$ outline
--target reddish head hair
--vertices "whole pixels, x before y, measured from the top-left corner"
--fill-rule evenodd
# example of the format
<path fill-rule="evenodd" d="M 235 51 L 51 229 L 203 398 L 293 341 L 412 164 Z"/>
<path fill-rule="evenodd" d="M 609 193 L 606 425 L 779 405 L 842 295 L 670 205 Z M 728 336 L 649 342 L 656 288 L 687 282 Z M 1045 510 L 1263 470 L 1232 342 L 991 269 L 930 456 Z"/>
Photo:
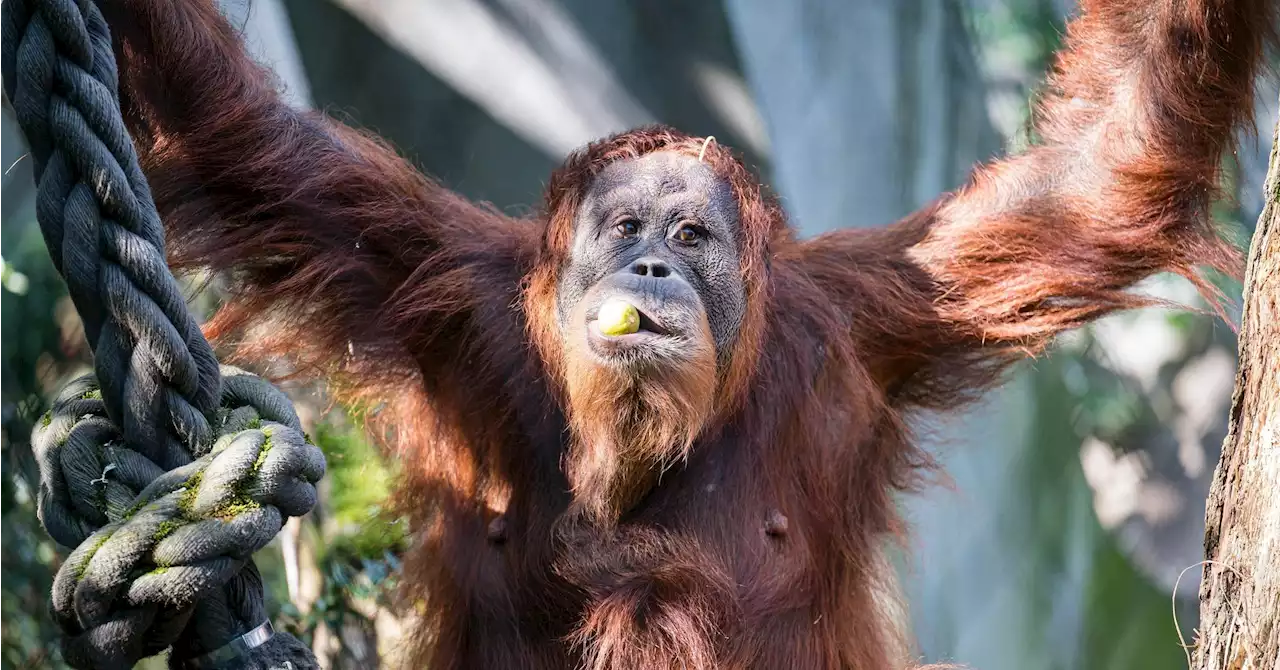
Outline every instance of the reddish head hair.
<path fill-rule="evenodd" d="M 714 426 L 722 423 L 742 401 L 755 369 L 764 332 L 764 315 L 769 302 L 769 250 L 793 238 L 781 206 L 732 151 L 709 138 L 696 137 L 665 126 L 656 125 L 619 133 L 592 143 L 572 153 L 551 176 L 545 194 L 544 214 L 546 222 L 539 258 L 526 284 L 525 303 L 531 336 L 558 383 L 560 392 L 564 390 L 564 351 L 554 313 L 555 297 L 560 273 L 569 255 L 576 213 L 594 177 L 612 163 L 661 151 L 671 151 L 699 158 L 729 184 L 737 205 L 741 232 L 738 242 L 741 261 L 740 273 L 748 305 L 729 361 L 719 372 Z"/>

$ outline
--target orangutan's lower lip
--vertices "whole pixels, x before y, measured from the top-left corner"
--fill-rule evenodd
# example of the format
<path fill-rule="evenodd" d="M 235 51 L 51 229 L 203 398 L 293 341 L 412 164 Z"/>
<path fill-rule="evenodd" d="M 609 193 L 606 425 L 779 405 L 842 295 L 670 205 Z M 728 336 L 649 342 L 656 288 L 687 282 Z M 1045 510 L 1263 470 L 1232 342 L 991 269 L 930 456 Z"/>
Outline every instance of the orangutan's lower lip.
<path fill-rule="evenodd" d="M 639 310 L 639 333 L 647 332 L 665 336 L 670 334 L 663 326 L 652 319 L 644 310 Z"/>
<path fill-rule="evenodd" d="M 632 349 L 642 348 L 646 346 L 671 337 L 668 333 L 645 329 L 643 317 L 641 323 L 641 329 L 634 333 L 618 335 L 607 335 L 601 332 L 598 322 L 594 320 L 590 321 L 587 325 L 588 340 L 593 349 L 602 354 L 613 354 Z"/>

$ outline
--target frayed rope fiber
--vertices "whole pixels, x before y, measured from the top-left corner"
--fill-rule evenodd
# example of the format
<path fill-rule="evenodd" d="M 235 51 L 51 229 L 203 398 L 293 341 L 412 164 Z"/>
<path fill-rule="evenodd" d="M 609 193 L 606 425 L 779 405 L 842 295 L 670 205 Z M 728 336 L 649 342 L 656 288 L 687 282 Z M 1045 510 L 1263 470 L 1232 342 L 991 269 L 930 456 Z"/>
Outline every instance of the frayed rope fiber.
<path fill-rule="evenodd" d="M 33 445 L 40 466 L 39 517 L 52 538 L 72 551 L 55 577 L 50 611 L 63 632 L 64 660 L 78 668 L 130 668 L 141 659 L 169 648 L 172 667 L 318 668 L 310 650 L 286 633 L 267 634 L 262 581 L 251 557 L 277 534 L 288 517 L 306 514 L 316 501 L 315 484 L 326 470 L 323 454 L 306 439 L 288 397 L 265 380 L 237 369 L 219 366 L 166 263 L 163 228 L 121 114 L 110 31 L 97 6 L 89 0 L 6 0 L 3 16 L 3 74 L 5 91 L 29 143 L 38 187 L 37 218 L 55 266 L 65 280 L 94 352 L 94 374 L 69 383 L 34 430 Z"/>

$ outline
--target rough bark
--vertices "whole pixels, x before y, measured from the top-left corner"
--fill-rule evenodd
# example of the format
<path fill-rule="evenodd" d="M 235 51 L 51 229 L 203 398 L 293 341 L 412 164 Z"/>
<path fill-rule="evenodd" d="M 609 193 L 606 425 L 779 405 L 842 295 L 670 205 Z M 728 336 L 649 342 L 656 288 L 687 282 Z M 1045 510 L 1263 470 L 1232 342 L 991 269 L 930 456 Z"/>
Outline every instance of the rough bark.
<path fill-rule="evenodd" d="M 1265 189 L 1266 203 L 1251 243 L 1244 287 L 1244 305 L 1240 333 L 1239 362 L 1228 433 L 1207 502 L 1205 546 L 1207 560 L 1201 590 L 1201 614 L 1195 668 L 1202 670 L 1273 670 L 1280 667 L 1280 141 L 1273 146 Z"/>

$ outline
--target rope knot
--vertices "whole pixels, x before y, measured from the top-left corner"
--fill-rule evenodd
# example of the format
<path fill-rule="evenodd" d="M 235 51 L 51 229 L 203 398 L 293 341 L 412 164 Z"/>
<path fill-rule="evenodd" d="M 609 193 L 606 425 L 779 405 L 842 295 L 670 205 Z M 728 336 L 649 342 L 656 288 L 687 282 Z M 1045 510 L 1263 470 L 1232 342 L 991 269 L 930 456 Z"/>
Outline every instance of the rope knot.
<path fill-rule="evenodd" d="M 233 580 L 247 580 L 242 589 L 262 588 L 257 574 L 245 575 L 251 556 L 270 542 L 288 517 L 306 514 L 317 500 L 315 485 L 325 472 L 324 454 L 307 440 L 286 396 L 263 379 L 224 365 L 223 404 L 215 414 L 220 433 L 208 453 L 193 462 L 166 472 L 128 446 L 106 417 L 100 391 L 92 375 L 69 383 L 34 434 L 42 476 L 39 504 L 41 520 L 60 543 L 78 546 L 65 561 L 54 580 L 52 613 L 66 634 L 63 653 L 72 664 L 130 666 L 138 659 L 158 652 L 176 642 L 196 604 L 234 609 L 231 601 L 252 603 L 210 618 L 249 628 L 262 623 L 261 599 L 216 598 Z"/>
<path fill-rule="evenodd" d="M 263 624 L 262 581 L 250 557 L 279 531 L 285 516 L 305 514 L 315 502 L 314 482 L 324 473 L 323 455 L 304 438 L 288 397 L 257 377 L 219 365 L 166 262 L 164 231 L 121 110 L 112 37 L 98 4 L 89 0 L 7 0 L 1 13 L 3 86 L 29 143 L 38 187 L 37 218 L 55 268 L 63 276 L 94 353 L 94 376 L 76 380 L 62 392 L 32 437 L 41 472 L 37 514 L 58 543 L 76 548 L 55 577 L 52 610 L 62 630 L 65 659 L 75 667 L 124 668 L 173 644 L 173 657 L 190 660 L 212 650 L 220 658 L 226 644 Z M 315 660 L 295 639 L 280 634 L 249 656 L 293 658 L 310 668 Z"/>

